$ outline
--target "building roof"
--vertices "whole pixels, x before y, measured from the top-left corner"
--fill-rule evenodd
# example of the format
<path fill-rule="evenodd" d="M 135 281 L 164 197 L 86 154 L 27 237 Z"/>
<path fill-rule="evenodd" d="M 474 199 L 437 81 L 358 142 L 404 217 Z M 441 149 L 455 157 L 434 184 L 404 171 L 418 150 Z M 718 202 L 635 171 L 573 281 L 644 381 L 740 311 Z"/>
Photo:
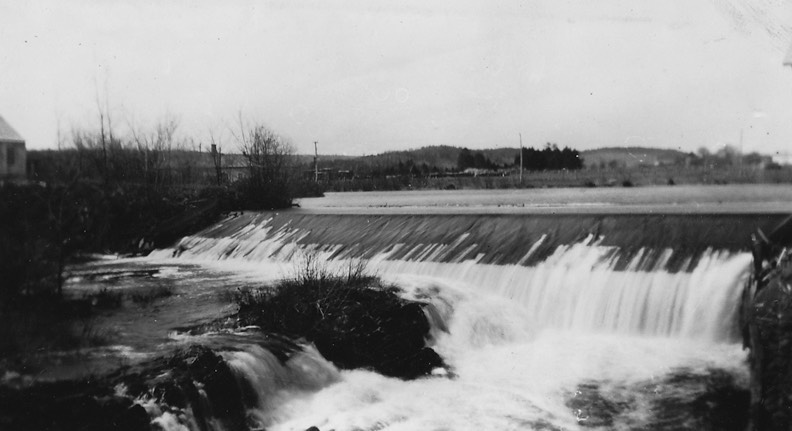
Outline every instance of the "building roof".
<path fill-rule="evenodd" d="M 24 139 L 10 126 L 2 116 L 0 116 L 0 142 L 20 142 L 24 143 Z"/>

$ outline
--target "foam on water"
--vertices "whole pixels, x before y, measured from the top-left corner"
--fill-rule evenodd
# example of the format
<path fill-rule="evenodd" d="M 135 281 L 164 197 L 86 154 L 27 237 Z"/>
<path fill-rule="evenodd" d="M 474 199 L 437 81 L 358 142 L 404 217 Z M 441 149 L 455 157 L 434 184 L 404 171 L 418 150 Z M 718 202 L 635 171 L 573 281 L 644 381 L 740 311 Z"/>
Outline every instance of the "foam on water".
<path fill-rule="evenodd" d="M 483 295 L 439 283 L 437 279 L 412 278 L 412 290 L 438 290 L 443 303 L 452 304 L 453 312 L 448 322 L 448 332 L 435 339 L 435 348 L 451 365 L 455 379 L 429 378 L 413 382 L 406 382 L 363 371 L 343 372 L 340 382 L 317 393 L 296 397 L 278 409 L 277 416 L 282 420 L 271 429 L 284 430 L 302 430 L 314 425 L 324 430 L 377 429 L 399 430 L 432 429 L 475 430 L 482 429 L 539 429 L 549 426 L 565 429 L 579 429 L 578 417 L 565 404 L 579 383 L 594 381 L 601 384 L 604 392 L 648 384 L 676 369 L 684 368 L 691 372 L 700 372 L 710 368 L 726 369 L 744 378 L 742 363 L 745 357 L 738 345 L 676 338 L 586 332 L 564 329 L 537 329 L 534 322 L 519 304 L 493 295 Z M 625 429 L 640 423 L 648 415 L 638 398 L 630 423 L 616 424 Z"/>
<path fill-rule="evenodd" d="M 668 268 L 675 250 L 644 247 L 632 252 L 626 265 L 619 247 L 604 244 L 601 237 L 591 235 L 573 243 L 552 245 L 546 234 L 536 235 L 519 250 L 513 250 L 514 264 L 485 263 L 481 249 L 465 235 L 435 243 L 391 243 L 373 252 L 350 245 L 303 241 L 309 233 L 297 229 L 273 231 L 266 225 L 252 223 L 227 236 L 197 236 L 185 238 L 177 248 L 155 252 L 149 259 L 166 260 L 174 258 L 213 265 L 269 280 L 294 271 L 294 261 L 306 252 L 343 269 L 351 260 L 365 255 L 369 270 L 403 288 L 405 296 L 430 303 L 429 316 L 434 325 L 430 342 L 451 367 L 454 379 L 434 377 L 407 382 L 364 371 L 342 371 L 335 380 L 288 394 L 273 404 L 259 405 L 255 414 L 269 430 L 303 430 L 311 426 L 336 430 L 495 429 L 579 429 L 582 419 L 566 404 L 580 383 L 596 382 L 602 392 L 617 398 L 626 391 L 632 397 L 630 410 L 613 427 L 627 429 L 640 426 L 647 417 L 652 394 L 640 389 L 678 370 L 694 373 L 723 368 L 740 379 L 746 378 L 745 355 L 735 337 L 736 309 L 751 255 L 746 252 L 706 249 L 693 258 Z M 236 370 L 265 390 L 274 385 L 264 354 L 240 351 L 223 355 Z M 539 261 L 527 259 L 541 247 L 550 247 Z M 300 372 L 312 373 L 317 368 L 311 367 L 283 378 L 299 380 Z"/>

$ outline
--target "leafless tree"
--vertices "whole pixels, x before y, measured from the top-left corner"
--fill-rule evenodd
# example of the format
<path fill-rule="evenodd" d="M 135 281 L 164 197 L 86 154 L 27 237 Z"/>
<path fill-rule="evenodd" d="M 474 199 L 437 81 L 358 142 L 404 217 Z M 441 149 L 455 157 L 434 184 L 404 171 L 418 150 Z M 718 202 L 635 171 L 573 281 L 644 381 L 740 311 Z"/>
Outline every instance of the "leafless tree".
<path fill-rule="evenodd" d="M 142 169 L 145 182 L 159 188 L 169 175 L 175 143 L 175 135 L 180 122 L 173 116 L 166 116 L 159 120 L 152 130 L 146 130 L 129 125 L 133 141 L 138 153 L 142 158 Z"/>
<path fill-rule="evenodd" d="M 248 165 L 247 192 L 247 198 L 250 203 L 256 206 L 273 208 L 290 206 L 292 199 L 290 188 L 293 172 L 293 147 L 291 143 L 267 127 L 261 124 L 248 124 L 239 116 L 239 129 L 232 132 Z"/>

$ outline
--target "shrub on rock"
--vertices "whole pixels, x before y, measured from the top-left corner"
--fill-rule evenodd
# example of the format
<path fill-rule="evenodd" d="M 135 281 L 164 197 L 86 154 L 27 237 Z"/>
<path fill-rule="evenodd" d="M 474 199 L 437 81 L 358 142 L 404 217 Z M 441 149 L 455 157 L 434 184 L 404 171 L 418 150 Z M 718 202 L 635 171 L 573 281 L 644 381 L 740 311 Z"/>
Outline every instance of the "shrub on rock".
<path fill-rule="evenodd" d="M 430 374 L 432 369 L 445 365 L 437 353 L 426 345 L 430 327 L 421 305 L 398 297 L 396 287 L 383 285 L 378 278 L 366 274 L 361 267 L 351 268 L 344 274 L 338 275 L 317 267 L 312 260 L 297 277 L 282 281 L 272 286 L 242 293 L 238 298 L 240 325 L 257 325 L 265 330 L 307 340 L 314 343 L 321 354 L 343 369 L 368 368 L 388 376 L 411 379 Z"/>

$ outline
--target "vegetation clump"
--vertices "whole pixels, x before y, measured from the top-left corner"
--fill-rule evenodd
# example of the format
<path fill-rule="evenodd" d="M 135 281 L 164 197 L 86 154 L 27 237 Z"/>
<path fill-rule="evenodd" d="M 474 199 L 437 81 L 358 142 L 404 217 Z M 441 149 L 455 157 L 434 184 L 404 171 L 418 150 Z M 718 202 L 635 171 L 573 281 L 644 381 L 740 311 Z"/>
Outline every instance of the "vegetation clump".
<path fill-rule="evenodd" d="M 343 274 L 334 273 L 316 262 L 316 258 L 309 258 L 296 277 L 284 280 L 272 286 L 239 293 L 237 300 L 239 307 L 238 319 L 241 325 L 257 325 L 263 330 L 312 341 L 322 355 L 344 369 L 367 368 L 388 376 L 411 379 L 430 374 L 433 369 L 445 366 L 437 353 L 426 345 L 430 327 L 421 304 L 400 298 L 396 287 L 385 285 L 377 277 L 367 274 L 361 265 L 351 265 Z"/>

